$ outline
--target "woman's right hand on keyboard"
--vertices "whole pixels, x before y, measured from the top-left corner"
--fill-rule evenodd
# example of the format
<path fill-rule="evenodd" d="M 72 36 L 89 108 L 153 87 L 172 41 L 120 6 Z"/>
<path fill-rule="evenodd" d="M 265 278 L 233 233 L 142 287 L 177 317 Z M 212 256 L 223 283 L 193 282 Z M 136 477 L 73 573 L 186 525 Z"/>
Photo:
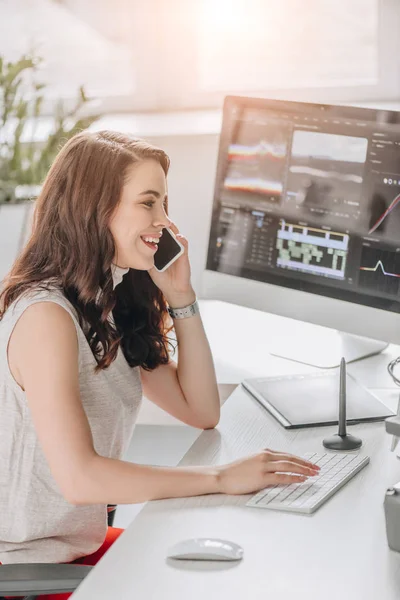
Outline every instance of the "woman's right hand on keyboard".
<path fill-rule="evenodd" d="M 219 492 L 224 494 L 235 495 L 254 493 L 271 485 L 297 483 L 304 481 L 309 477 L 319 474 L 319 467 L 308 461 L 295 456 L 267 449 L 257 454 L 217 468 L 218 474 Z"/>

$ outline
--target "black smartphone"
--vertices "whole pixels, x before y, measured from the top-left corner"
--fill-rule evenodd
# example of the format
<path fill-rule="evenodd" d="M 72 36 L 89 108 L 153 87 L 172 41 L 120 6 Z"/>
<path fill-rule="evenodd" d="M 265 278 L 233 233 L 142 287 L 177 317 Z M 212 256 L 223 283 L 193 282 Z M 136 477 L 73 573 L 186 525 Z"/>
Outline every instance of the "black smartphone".
<path fill-rule="evenodd" d="M 176 238 L 173 232 L 168 228 L 164 228 L 158 244 L 158 248 L 154 256 L 154 261 L 155 267 L 159 272 L 163 272 L 179 258 L 184 253 L 184 247 Z"/>

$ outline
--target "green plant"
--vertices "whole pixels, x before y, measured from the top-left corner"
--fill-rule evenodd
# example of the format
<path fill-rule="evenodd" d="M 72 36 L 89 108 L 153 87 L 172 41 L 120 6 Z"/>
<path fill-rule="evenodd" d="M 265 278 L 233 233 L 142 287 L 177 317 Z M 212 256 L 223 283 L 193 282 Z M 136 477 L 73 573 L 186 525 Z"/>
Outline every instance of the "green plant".
<path fill-rule="evenodd" d="M 78 97 L 72 109 L 67 110 L 63 101 L 57 102 L 52 115 L 53 128 L 45 141 L 35 142 L 36 129 L 42 110 L 45 97 L 45 84 L 36 82 L 36 77 L 41 58 L 24 56 L 15 62 L 6 62 L 0 55 L 0 204 L 19 201 L 15 191 L 19 185 L 40 186 L 52 162 L 62 145 L 77 132 L 86 129 L 100 117 L 97 116 L 79 116 L 84 106 L 89 100 L 85 93 L 83 85 L 79 88 Z"/>

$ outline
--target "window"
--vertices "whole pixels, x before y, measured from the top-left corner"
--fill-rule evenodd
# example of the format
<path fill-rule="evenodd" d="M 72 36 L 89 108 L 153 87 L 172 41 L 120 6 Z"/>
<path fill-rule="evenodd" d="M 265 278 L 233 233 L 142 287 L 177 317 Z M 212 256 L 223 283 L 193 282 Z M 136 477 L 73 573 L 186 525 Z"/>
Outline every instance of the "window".
<path fill-rule="evenodd" d="M 378 76 L 378 0 L 352 0 L 345 4 L 337 0 L 310 0 L 300 4 L 299 0 L 280 0 L 276 3 L 263 0 L 205 0 L 200 6 L 197 30 L 199 88 L 205 91 L 232 89 L 258 91 L 269 88 L 284 88 L 376 83 Z"/>
<path fill-rule="evenodd" d="M 43 58 L 40 69 L 39 79 L 46 84 L 46 98 L 51 101 L 60 98 L 68 100 L 76 97 L 79 86 L 83 84 L 88 95 L 99 100 L 94 105 L 94 110 L 130 109 L 134 102 L 142 101 L 145 94 L 149 95 L 150 85 L 139 88 L 135 36 L 135 14 L 132 8 L 133 3 L 126 0 L 106 0 L 94 2 L 89 0 L 0 0 L 0 54 L 10 59 L 15 59 L 26 53 L 33 53 Z"/>
<path fill-rule="evenodd" d="M 297 100 L 337 102 L 391 99 L 400 97 L 400 52 L 398 31 L 400 24 L 400 4 L 395 0 L 201 0 L 186 0 L 186 17 L 185 30 L 180 33 L 181 45 L 185 45 L 185 54 L 178 65 L 163 71 L 170 74 L 179 73 L 180 83 L 176 77 L 173 89 L 180 91 L 169 99 L 171 105 L 194 106 L 209 106 L 220 104 L 225 94 L 258 95 Z M 183 2 L 176 0 L 176 8 L 179 3 L 183 12 Z"/>
<path fill-rule="evenodd" d="M 49 85 L 47 96 L 69 98 L 82 83 L 89 95 L 98 98 L 97 109 L 103 111 L 163 110 L 185 108 L 220 107 L 225 94 L 261 95 L 299 100 L 341 102 L 400 98 L 400 3 L 396 0 L 0 0 L 0 54 L 15 56 L 33 48 L 44 57 L 42 76 Z"/>

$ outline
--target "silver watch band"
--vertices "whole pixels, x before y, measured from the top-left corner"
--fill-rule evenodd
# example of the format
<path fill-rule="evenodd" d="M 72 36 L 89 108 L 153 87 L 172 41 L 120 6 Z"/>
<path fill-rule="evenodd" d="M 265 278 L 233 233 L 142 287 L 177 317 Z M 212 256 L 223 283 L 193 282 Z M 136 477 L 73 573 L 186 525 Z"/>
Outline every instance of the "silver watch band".
<path fill-rule="evenodd" d="M 175 308 L 175 309 L 168 307 L 168 311 L 170 315 L 173 319 L 182 319 L 194 316 L 200 313 L 199 306 L 196 299 L 192 304 L 185 307 L 179 308 Z"/>

